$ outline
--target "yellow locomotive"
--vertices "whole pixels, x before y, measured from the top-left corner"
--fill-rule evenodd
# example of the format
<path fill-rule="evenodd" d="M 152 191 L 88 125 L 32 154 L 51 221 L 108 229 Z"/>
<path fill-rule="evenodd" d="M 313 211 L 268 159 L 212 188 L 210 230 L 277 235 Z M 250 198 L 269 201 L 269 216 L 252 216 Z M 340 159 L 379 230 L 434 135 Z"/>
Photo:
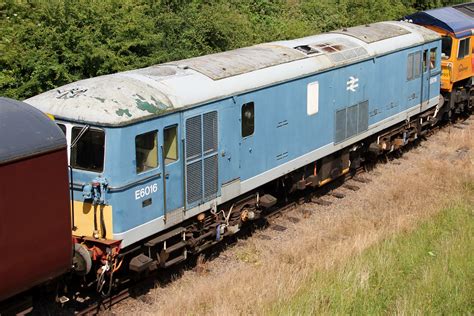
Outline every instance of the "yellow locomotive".
<path fill-rule="evenodd" d="M 424 26 L 437 32 L 442 36 L 441 81 L 441 93 L 450 106 L 446 108 L 446 114 L 449 118 L 453 113 L 460 113 L 467 107 L 473 107 L 474 99 L 474 91 L 472 87 L 474 72 L 473 46 L 474 28 L 474 2 L 449 7 L 431 10 L 416 13 L 406 17 L 409 21 Z"/>

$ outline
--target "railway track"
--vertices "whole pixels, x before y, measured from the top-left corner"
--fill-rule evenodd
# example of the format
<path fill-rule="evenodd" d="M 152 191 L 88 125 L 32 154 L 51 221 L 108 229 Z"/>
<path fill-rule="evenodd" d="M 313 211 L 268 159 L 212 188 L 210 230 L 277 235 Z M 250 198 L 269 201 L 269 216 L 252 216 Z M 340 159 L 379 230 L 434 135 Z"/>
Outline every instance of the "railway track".
<path fill-rule="evenodd" d="M 463 129 L 470 124 L 474 124 L 474 120 L 472 116 L 465 119 L 461 119 L 455 122 L 434 128 L 429 134 L 425 135 L 424 140 L 416 142 L 401 149 L 397 152 L 381 157 L 373 166 L 363 165 L 351 174 L 347 174 L 319 188 L 306 190 L 301 194 L 294 197 L 279 205 L 269 212 L 261 219 L 240 232 L 231 240 L 226 240 L 205 252 L 214 256 L 218 255 L 220 251 L 237 239 L 247 235 L 251 235 L 255 230 L 262 229 L 270 229 L 281 232 L 285 232 L 286 228 L 279 219 L 284 217 L 288 221 L 295 223 L 299 222 L 301 219 L 311 215 L 311 211 L 303 206 L 308 203 L 312 203 L 324 206 L 330 205 L 332 202 L 328 200 L 328 196 L 337 199 L 345 198 L 345 194 L 341 192 L 341 188 L 351 191 L 357 191 L 364 185 L 370 183 L 371 171 L 376 164 L 385 163 L 389 161 L 397 161 L 405 152 L 409 151 L 422 142 L 427 140 L 438 131 L 442 129 L 449 128 Z M 76 315 L 95 315 L 100 313 L 106 311 L 116 304 L 130 297 L 136 297 L 147 292 L 151 288 L 155 285 L 156 277 L 160 277 L 166 280 L 162 283 L 172 282 L 173 275 L 178 274 L 184 270 L 195 265 L 191 262 L 186 262 L 170 269 L 156 273 L 150 274 L 147 278 L 137 281 L 130 281 L 120 289 L 116 289 L 112 295 L 105 298 L 92 295 L 80 294 L 75 298 L 76 302 L 67 307 L 67 310 Z M 301 216 L 293 214 L 296 210 Z"/>

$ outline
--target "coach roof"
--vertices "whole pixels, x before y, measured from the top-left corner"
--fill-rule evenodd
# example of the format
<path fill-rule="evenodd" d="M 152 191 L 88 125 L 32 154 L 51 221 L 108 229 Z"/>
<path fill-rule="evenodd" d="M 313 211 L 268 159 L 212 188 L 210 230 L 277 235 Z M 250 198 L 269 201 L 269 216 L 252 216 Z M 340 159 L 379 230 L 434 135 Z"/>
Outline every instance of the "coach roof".
<path fill-rule="evenodd" d="M 417 24 L 429 26 L 429 25 L 438 27 L 454 34 L 456 38 L 458 38 L 473 35 L 474 25 L 474 19 L 472 16 L 472 9 L 473 3 L 462 6 L 454 7 L 448 7 L 424 11 L 415 13 L 406 17 L 406 19 L 410 20 Z"/>
<path fill-rule="evenodd" d="M 59 149 L 66 146 L 66 140 L 64 135 L 57 125 L 43 113 L 37 109 L 25 103 L 7 98 L 0 97 L 0 164 L 5 163 Z"/>
<path fill-rule="evenodd" d="M 204 56 L 78 81 L 25 100 L 43 111 L 62 119 L 106 126 L 114 126 L 125 125 L 194 106 L 312 74 L 329 69 L 438 39 L 439 37 L 436 33 L 416 25 L 402 22 L 382 22 L 293 40 L 262 44 L 220 53 Z M 364 39 L 364 30 L 369 36 Z"/>

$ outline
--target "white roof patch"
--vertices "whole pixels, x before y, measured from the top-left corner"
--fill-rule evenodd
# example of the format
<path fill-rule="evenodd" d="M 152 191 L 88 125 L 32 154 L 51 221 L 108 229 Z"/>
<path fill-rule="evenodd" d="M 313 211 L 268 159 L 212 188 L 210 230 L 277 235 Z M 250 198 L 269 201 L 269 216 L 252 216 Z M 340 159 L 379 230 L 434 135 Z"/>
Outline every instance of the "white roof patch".
<path fill-rule="evenodd" d="M 173 63 L 168 64 L 177 66 L 183 69 L 191 68 L 205 75 L 214 80 L 218 80 L 256 70 L 304 58 L 305 56 L 295 50 L 276 45 L 268 44 L 261 44 L 253 46 L 215 54 L 192 58 Z"/>

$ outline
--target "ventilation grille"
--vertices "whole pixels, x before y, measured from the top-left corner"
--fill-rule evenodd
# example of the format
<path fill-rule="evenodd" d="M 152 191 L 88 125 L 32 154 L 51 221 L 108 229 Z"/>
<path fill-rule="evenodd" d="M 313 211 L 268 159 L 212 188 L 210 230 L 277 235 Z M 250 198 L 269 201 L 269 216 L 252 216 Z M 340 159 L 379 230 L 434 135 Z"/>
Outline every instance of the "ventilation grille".
<path fill-rule="evenodd" d="M 204 145 L 204 154 L 206 154 L 217 151 L 217 136 L 218 138 L 217 129 L 217 113 L 216 111 L 210 112 L 203 115 L 203 123 Z"/>
<path fill-rule="evenodd" d="M 327 54 L 328 58 L 333 62 L 335 63 L 346 62 L 354 60 L 363 57 L 367 56 L 367 53 L 365 49 L 360 47 L 355 47 L 357 48 L 346 49 L 348 50 L 337 52 L 335 52 Z"/>
<path fill-rule="evenodd" d="M 202 155 L 202 144 L 201 123 L 201 115 L 187 119 L 186 124 L 186 157 L 187 161 L 195 159 Z"/>
<path fill-rule="evenodd" d="M 357 134 L 358 114 L 358 105 L 353 105 L 355 106 L 348 107 L 346 112 L 347 122 L 346 133 L 346 137 L 349 137 Z"/>
<path fill-rule="evenodd" d="M 364 102 L 359 103 L 359 116 L 358 129 L 358 133 L 360 133 L 367 130 L 368 128 L 368 117 L 369 119 L 368 113 L 369 109 L 369 105 L 368 101 L 364 101 Z"/>
<path fill-rule="evenodd" d="M 332 62 L 336 64 L 346 62 L 363 58 L 369 56 L 367 51 L 362 47 L 351 40 L 344 38 L 338 37 L 336 38 L 322 41 L 306 45 L 297 46 L 295 49 L 304 53 L 308 55 L 325 54 Z"/>
<path fill-rule="evenodd" d="M 342 141 L 358 134 L 368 129 L 368 101 L 364 101 L 356 105 L 345 108 L 336 112 L 335 119 L 335 142 L 338 143 Z"/>
<path fill-rule="evenodd" d="M 188 204 L 200 201 L 202 198 L 202 160 L 199 160 L 187 165 L 187 200 Z"/>
<path fill-rule="evenodd" d="M 204 172 L 205 176 L 204 181 L 204 198 L 207 200 L 215 197 L 218 190 L 218 162 L 217 155 L 213 155 L 204 159 Z"/>
<path fill-rule="evenodd" d="M 213 111 L 205 114 L 192 117 L 186 120 L 186 180 L 187 204 L 192 204 L 211 199 L 217 196 L 218 188 L 218 122 L 217 111 Z"/>
<path fill-rule="evenodd" d="M 345 139 L 346 135 L 346 108 L 343 109 L 336 112 L 336 125 L 335 142 L 338 143 Z"/>

